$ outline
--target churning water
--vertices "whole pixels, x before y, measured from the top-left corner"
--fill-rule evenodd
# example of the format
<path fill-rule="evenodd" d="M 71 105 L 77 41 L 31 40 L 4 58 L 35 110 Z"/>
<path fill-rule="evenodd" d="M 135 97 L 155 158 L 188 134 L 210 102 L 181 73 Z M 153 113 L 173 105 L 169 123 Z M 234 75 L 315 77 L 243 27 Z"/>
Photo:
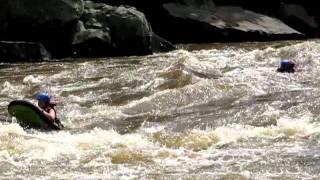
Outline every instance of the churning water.
<path fill-rule="evenodd" d="M 173 52 L 141 57 L 118 58 L 56 62 L 21 64 L 0 64 L 0 179 L 318 179 L 320 171 L 320 44 L 316 41 L 296 42 L 247 43 L 237 44 L 190 45 Z M 62 131 L 44 132 L 22 128 L 7 114 L 7 106 L 11 100 L 26 99 L 35 102 L 35 93 L 43 90 L 48 91 L 59 100 L 58 115 L 68 129 Z M 298 72 L 293 74 L 275 72 L 282 58 L 293 58 L 298 64 Z"/>

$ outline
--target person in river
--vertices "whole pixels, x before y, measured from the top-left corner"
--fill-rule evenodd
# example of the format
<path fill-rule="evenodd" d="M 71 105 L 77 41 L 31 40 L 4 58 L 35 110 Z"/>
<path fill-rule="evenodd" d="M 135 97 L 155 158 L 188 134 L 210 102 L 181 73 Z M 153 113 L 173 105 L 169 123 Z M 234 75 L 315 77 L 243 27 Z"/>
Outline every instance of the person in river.
<path fill-rule="evenodd" d="M 38 104 L 39 108 L 44 115 L 51 121 L 60 127 L 64 127 L 63 126 L 61 122 L 57 117 L 57 113 L 55 107 L 57 104 L 54 99 L 53 97 L 49 96 L 50 95 L 46 92 L 39 92 L 36 97 L 38 101 Z"/>
<path fill-rule="evenodd" d="M 289 59 L 285 59 L 280 62 L 280 66 L 277 70 L 277 72 L 285 73 L 284 72 L 290 73 L 294 73 L 296 71 L 295 68 L 296 65 L 295 62 Z"/>

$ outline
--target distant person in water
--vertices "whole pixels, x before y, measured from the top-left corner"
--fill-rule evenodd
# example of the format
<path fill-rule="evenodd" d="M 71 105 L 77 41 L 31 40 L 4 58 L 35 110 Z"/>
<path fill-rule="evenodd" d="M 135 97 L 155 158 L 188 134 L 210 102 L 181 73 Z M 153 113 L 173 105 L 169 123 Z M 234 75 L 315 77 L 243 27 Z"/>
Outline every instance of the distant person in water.
<path fill-rule="evenodd" d="M 57 113 L 55 107 L 57 103 L 55 101 L 53 97 L 50 97 L 48 93 L 46 92 L 39 92 L 36 97 L 38 101 L 38 105 L 43 114 L 50 120 L 54 123 L 56 123 L 58 126 L 63 127 L 63 126 L 60 121 L 57 117 Z"/>
<path fill-rule="evenodd" d="M 294 61 L 286 59 L 285 59 L 281 61 L 280 66 L 277 70 L 278 72 L 285 73 L 285 72 L 290 73 L 294 73 L 295 71 L 295 67 L 296 65 Z"/>

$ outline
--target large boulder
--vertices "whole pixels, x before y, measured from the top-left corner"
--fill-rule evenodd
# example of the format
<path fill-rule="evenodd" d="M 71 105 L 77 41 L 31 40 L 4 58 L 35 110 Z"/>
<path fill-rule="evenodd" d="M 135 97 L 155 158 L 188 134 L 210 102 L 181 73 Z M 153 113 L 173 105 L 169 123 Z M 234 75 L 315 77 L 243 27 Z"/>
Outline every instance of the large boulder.
<path fill-rule="evenodd" d="M 45 23 L 49 21 L 57 21 L 62 24 L 67 23 L 73 20 L 77 19 L 82 15 L 83 9 L 83 4 L 82 0 L 46 0 L 45 3 L 41 0 L 1 0 L 1 10 L 3 11 L 0 15 L 0 20 L 7 19 L 6 16 L 11 20 L 28 20 L 33 24 L 41 24 Z"/>
<path fill-rule="evenodd" d="M 59 26 L 53 30 L 56 30 L 64 25 L 69 24 L 75 20 L 79 19 L 82 15 L 83 11 L 83 0 L 46 0 L 45 2 L 42 0 L 0 0 L 0 39 L 12 38 L 23 40 L 29 38 L 39 39 L 42 35 L 53 36 L 56 34 L 51 34 L 51 32 L 42 32 L 39 30 L 45 29 L 50 27 Z"/>
<path fill-rule="evenodd" d="M 268 40 L 302 36 L 302 34 L 294 29 L 289 27 L 280 20 L 257 13 L 243 9 L 239 7 L 227 6 L 221 6 L 217 7 L 210 1 L 199 4 L 192 1 L 186 1 L 185 4 L 173 3 L 164 4 L 163 6 L 173 18 L 176 18 L 176 30 L 180 31 L 186 37 L 196 37 L 191 39 L 194 41 L 227 41 L 250 40 Z M 176 35 L 180 35 L 178 31 Z"/>
<path fill-rule="evenodd" d="M 309 36 L 314 37 L 319 35 L 319 24 L 320 22 L 318 22 L 316 17 L 307 11 L 307 9 L 301 5 L 295 4 L 288 4 L 282 3 L 280 7 L 281 7 L 280 18 L 287 24 L 292 27 L 293 27 L 301 32 L 302 32 Z"/>
<path fill-rule="evenodd" d="M 51 55 L 50 54 L 44 47 L 41 43 L 25 42 L 16 42 L 4 41 L 0 41 L 0 62 L 5 62 L 26 61 L 31 61 L 46 60 L 50 59 Z"/>
<path fill-rule="evenodd" d="M 47 1 L 39 0 L 0 0 L 0 40 L 20 41 L 41 42 L 51 51 L 54 52 L 54 56 L 61 56 L 66 55 L 66 46 L 70 40 L 75 23 L 83 14 L 83 0 L 45 0 Z"/>
<path fill-rule="evenodd" d="M 297 31 L 305 35 L 304 37 L 316 37 L 320 36 L 320 28 L 318 25 L 320 22 L 320 11 L 318 10 L 317 1 L 282 0 L 259 0 L 261 1 L 253 0 L 169 0 L 156 0 L 152 1 L 130 0 L 92 0 L 115 5 L 124 4 L 134 6 L 145 14 L 148 20 L 153 28 L 154 32 L 167 39 L 174 42 L 198 42 L 223 40 L 227 41 L 232 40 L 264 40 L 301 38 L 301 36 L 293 34 L 286 34 L 282 35 L 276 34 L 266 34 L 262 31 L 258 31 L 245 33 L 236 29 L 225 29 L 224 33 L 219 32 L 219 29 L 213 30 L 212 26 L 198 21 L 188 17 L 184 18 L 173 16 L 171 11 L 164 7 L 165 4 L 177 4 L 182 5 L 196 9 L 205 9 L 210 11 L 214 14 L 215 9 L 221 7 L 225 10 L 227 9 L 223 7 L 236 7 L 240 8 L 244 11 L 248 11 L 256 14 L 257 15 L 261 15 L 282 21 L 281 24 L 284 24 Z M 216 34 L 216 37 L 220 37 L 220 39 L 206 38 L 209 34 Z M 230 17 L 236 13 L 232 13 L 232 9 L 229 9 L 225 13 L 230 13 Z M 268 21 L 259 22 L 260 26 L 264 26 L 263 23 L 270 23 L 269 19 Z M 275 26 L 280 23 L 271 23 Z"/>
<path fill-rule="evenodd" d="M 151 43 L 152 51 L 156 53 L 161 52 L 166 52 L 171 51 L 176 49 L 176 48 L 172 43 L 165 39 L 161 37 L 154 33 L 152 35 Z"/>
<path fill-rule="evenodd" d="M 90 1 L 76 0 L 0 0 L 0 40 L 7 41 L 14 41 L 39 42 L 45 46 L 51 53 L 54 58 L 61 58 L 73 56 L 80 57 L 84 56 L 93 57 L 123 55 L 140 55 L 149 54 L 153 52 L 166 51 L 174 49 L 174 46 L 167 41 L 155 35 L 152 30 L 150 25 L 143 14 L 132 7 L 119 6 L 115 7 L 99 3 L 94 3 Z M 14 58 L 17 59 L 25 59 L 23 58 Z"/>
<path fill-rule="evenodd" d="M 213 0 L 219 6 L 237 6 L 273 17 L 275 17 L 281 20 L 289 26 L 295 29 L 304 34 L 308 37 L 315 37 L 319 36 L 319 28 L 318 24 L 320 23 L 320 12 L 318 9 L 317 1 L 311 1 L 289 0 L 280 0 L 282 1 L 274 0 L 264 0 L 260 1 L 252 0 L 244 0 L 240 1 L 236 0 Z"/>
<path fill-rule="evenodd" d="M 123 6 L 115 7 L 100 3 L 94 3 L 90 1 L 86 1 L 85 4 L 84 13 L 77 25 L 77 30 L 72 41 L 74 52 L 77 56 L 102 56 L 125 55 L 138 55 L 149 54 L 158 50 L 154 48 L 160 48 L 164 49 L 162 45 L 157 46 L 156 43 L 161 44 L 166 44 L 165 47 L 169 47 L 168 42 L 159 38 L 153 38 L 153 33 L 150 25 L 146 19 L 144 14 L 131 7 L 125 7 Z"/>

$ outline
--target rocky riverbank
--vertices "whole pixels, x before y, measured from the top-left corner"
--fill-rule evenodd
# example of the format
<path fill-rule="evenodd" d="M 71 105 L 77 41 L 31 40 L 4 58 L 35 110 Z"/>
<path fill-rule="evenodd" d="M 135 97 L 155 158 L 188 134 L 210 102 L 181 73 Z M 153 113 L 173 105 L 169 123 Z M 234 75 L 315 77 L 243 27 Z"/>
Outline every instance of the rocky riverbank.
<path fill-rule="evenodd" d="M 134 6 L 145 14 L 156 33 L 172 42 L 177 43 L 215 42 L 250 41 L 264 41 L 284 39 L 318 38 L 320 31 L 319 25 L 320 21 L 320 15 L 315 2 L 311 1 L 283 0 L 258 1 L 248 0 L 241 1 L 233 0 L 158 0 L 150 2 L 143 2 L 135 0 L 108 0 L 108 3 L 115 5 L 124 4 Z M 101 2 L 106 2 L 106 0 L 94 0 Z"/>
<path fill-rule="evenodd" d="M 310 38 L 317 38 L 319 34 L 320 13 L 316 9 L 315 2 L 302 2 L 294 0 L 270 1 L 258 1 L 246 0 L 242 1 L 230 0 L 162 0 L 148 1 L 126 0 L 94 0 L 90 1 L 76 0 L 48 0 L 44 2 L 40 0 L 1 0 L 0 13 L 0 38 L 1 44 L 0 61 L 8 61 L 5 59 L 40 59 L 74 57 L 96 57 L 142 55 L 172 50 L 176 48 L 169 42 L 178 43 L 227 42 L 242 41 L 261 41 Z M 37 49 L 29 53 L 28 49 L 33 47 Z M 17 50 L 12 52 L 13 47 Z"/>
<path fill-rule="evenodd" d="M 0 8 L 0 44 L 1 48 L 0 53 L 0 61 L 31 60 L 29 59 L 38 60 L 48 59 L 48 57 L 56 58 L 77 57 L 100 57 L 111 56 L 134 55 L 144 55 L 156 52 L 169 51 L 175 49 L 172 44 L 155 34 L 152 29 L 144 14 L 138 11 L 134 7 L 114 6 L 110 6 L 105 4 L 79 0 L 49 0 L 45 1 L 39 0 L 2 0 Z M 28 49 L 36 49 L 31 51 Z"/>

